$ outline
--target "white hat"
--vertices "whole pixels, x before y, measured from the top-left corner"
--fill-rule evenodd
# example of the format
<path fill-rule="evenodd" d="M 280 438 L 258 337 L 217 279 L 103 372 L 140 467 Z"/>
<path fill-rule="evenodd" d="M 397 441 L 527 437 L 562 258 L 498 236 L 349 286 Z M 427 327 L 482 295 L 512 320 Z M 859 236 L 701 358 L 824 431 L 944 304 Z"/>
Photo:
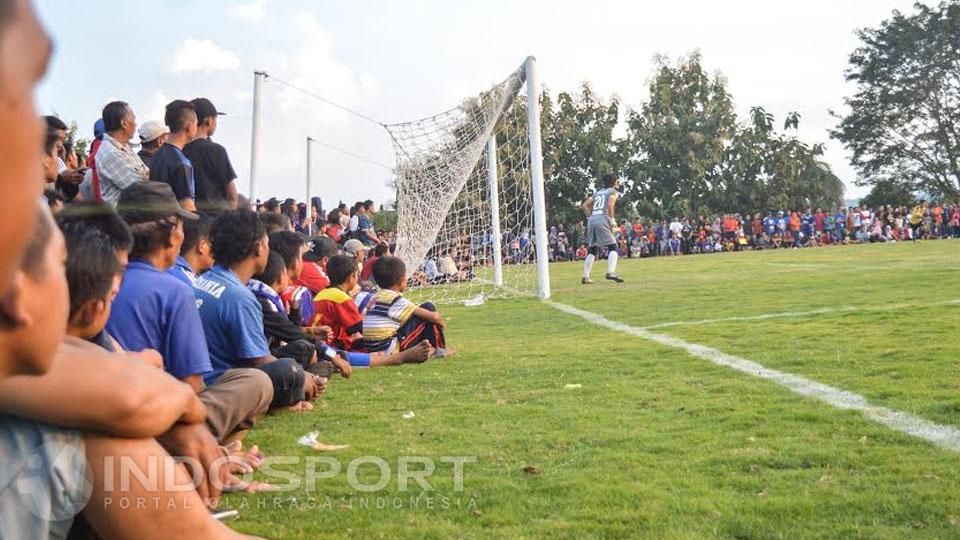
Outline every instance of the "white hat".
<path fill-rule="evenodd" d="M 351 239 L 344 243 L 344 252 L 350 255 L 354 256 L 360 251 L 366 251 L 370 249 L 370 248 L 364 245 L 360 240 L 355 239 Z"/>
<path fill-rule="evenodd" d="M 142 143 L 148 143 L 153 141 L 165 134 L 170 133 L 169 129 L 158 121 L 154 120 L 150 120 L 142 124 L 138 130 L 140 139 Z"/>

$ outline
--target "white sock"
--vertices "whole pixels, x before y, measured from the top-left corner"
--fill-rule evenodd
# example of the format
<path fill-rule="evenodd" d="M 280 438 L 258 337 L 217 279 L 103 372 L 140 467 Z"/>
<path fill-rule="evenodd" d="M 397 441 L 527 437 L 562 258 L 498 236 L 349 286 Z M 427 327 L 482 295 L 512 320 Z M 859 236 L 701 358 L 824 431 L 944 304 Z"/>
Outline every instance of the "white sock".
<path fill-rule="evenodd" d="M 616 267 L 618 260 L 618 253 L 615 251 L 610 251 L 608 258 L 608 267 L 607 274 L 614 274 L 616 271 Z"/>
<path fill-rule="evenodd" d="M 588 254 L 584 261 L 583 278 L 589 280 L 592 267 L 595 257 L 593 254 Z"/>

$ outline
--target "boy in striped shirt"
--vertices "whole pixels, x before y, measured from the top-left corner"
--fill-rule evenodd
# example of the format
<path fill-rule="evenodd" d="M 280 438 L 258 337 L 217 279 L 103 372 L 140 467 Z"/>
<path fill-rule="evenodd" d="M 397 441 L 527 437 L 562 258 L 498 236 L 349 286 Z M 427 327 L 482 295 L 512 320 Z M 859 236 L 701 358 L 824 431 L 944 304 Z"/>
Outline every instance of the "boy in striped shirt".
<path fill-rule="evenodd" d="M 408 286 L 405 265 L 401 259 L 393 256 L 385 256 L 377 259 L 373 266 L 373 278 L 381 288 L 373 296 L 366 315 L 363 320 L 363 337 L 366 348 L 373 353 L 381 351 L 391 353 L 405 350 L 426 339 L 434 348 L 434 357 L 447 357 L 453 353 L 446 348 L 444 334 L 444 321 L 433 304 L 428 302 L 418 306 L 402 295 Z"/>

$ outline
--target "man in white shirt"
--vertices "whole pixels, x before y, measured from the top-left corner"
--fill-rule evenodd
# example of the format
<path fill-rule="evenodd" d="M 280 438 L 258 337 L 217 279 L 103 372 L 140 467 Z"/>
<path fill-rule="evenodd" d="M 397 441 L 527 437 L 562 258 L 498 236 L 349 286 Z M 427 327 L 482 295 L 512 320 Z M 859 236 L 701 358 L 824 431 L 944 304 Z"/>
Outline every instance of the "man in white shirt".
<path fill-rule="evenodd" d="M 95 162 L 99 183 L 99 191 L 102 201 L 115 207 L 123 190 L 137 182 L 149 180 L 150 171 L 137 154 L 131 149 L 129 142 L 136 133 L 137 125 L 135 115 L 127 103 L 116 101 L 108 104 L 104 107 L 102 116 L 105 129 L 103 141 L 96 155 Z"/>

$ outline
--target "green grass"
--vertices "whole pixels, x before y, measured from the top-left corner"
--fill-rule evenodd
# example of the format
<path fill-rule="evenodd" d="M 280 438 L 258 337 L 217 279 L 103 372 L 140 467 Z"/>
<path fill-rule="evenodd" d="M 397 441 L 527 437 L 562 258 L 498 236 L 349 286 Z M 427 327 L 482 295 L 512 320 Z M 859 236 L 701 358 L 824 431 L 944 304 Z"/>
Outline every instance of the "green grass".
<path fill-rule="evenodd" d="M 492 301 L 478 308 L 445 307 L 450 342 L 460 353 L 455 359 L 361 372 L 349 381 L 335 380 L 314 413 L 271 415 L 247 437 L 273 456 L 317 456 L 313 451 L 296 445 L 296 438 L 315 429 L 324 442 L 351 446 L 333 455 L 344 468 L 358 456 L 379 456 L 392 467 L 391 482 L 380 491 L 365 494 L 350 487 L 344 473 L 292 491 L 229 496 L 226 504 L 240 509 L 241 518 L 230 523 L 237 529 L 274 538 L 354 537 L 359 538 L 649 537 L 654 538 L 931 538 L 960 537 L 960 454 L 944 450 L 774 385 L 644 340 L 606 330 L 529 299 Z M 554 299 L 635 326 L 827 308 L 879 307 L 789 318 L 671 326 L 655 330 L 867 396 L 872 402 L 960 427 L 960 304 L 931 304 L 960 297 L 960 241 L 622 261 L 620 272 L 628 283 L 579 286 L 579 264 L 552 264 Z M 430 493 L 398 490 L 396 469 L 399 456 L 424 456 L 437 460 Z M 442 456 L 473 456 L 477 462 L 465 464 L 463 491 L 455 491 L 451 465 L 438 462 Z M 360 477 L 371 484 L 380 476 L 371 464 L 360 468 Z M 276 466 L 302 477 L 304 465 Z"/>

